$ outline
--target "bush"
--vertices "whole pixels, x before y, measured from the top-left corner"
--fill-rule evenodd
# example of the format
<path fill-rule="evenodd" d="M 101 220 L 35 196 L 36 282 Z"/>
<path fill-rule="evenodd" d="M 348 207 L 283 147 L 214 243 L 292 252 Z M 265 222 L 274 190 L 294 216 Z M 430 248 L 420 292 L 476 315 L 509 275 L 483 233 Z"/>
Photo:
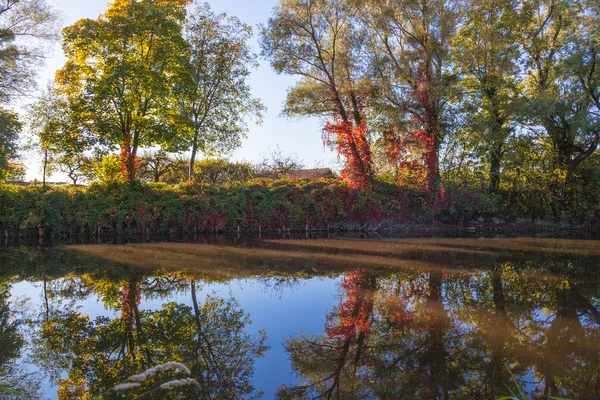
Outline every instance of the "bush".
<path fill-rule="evenodd" d="M 438 220 L 453 223 L 467 221 L 477 215 L 506 215 L 515 212 L 525 216 L 528 212 L 540 213 L 542 217 L 552 215 L 552 201 L 539 204 L 533 192 L 523 197 L 521 193 L 507 192 L 495 197 L 471 190 L 466 184 L 447 186 L 433 200 L 431 195 L 383 182 L 375 182 L 369 191 L 350 190 L 344 183 L 337 180 L 282 180 L 255 180 L 233 186 L 205 185 L 184 183 L 173 185 L 138 182 L 129 183 L 117 182 L 93 184 L 87 187 L 51 187 L 0 185 L 0 236 L 45 241 L 142 241 L 179 238 L 202 232 L 221 232 L 229 230 L 269 231 L 323 229 L 330 223 L 343 222 L 376 225 L 384 219 L 391 219 L 405 223 L 417 223 L 435 216 Z M 591 198 L 594 203 L 587 203 L 574 210 L 572 216 L 589 218 L 597 213 L 599 205 L 596 198 Z M 546 195 L 546 191 L 537 194 Z"/>

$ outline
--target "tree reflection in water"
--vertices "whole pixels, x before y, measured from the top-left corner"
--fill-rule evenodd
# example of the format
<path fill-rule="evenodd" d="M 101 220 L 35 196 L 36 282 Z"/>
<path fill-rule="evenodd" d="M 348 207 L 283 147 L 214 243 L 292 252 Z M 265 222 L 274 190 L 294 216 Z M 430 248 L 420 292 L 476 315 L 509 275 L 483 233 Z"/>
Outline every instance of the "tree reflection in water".
<path fill-rule="evenodd" d="M 39 396 L 39 391 L 40 387 L 39 382 L 40 376 L 27 370 L 20 359 L 23 353 L 26 342 L 24 335 L 23 319 L 17 319 L 18 314 L 24 315 L 24 305 L 23 301 L 10 299 L 10 285 L 0 284 L 0 398 L 7 399 L 17 398 L 24 396 L 31 398 L 35 398 Z"/>
<path fill-rule="evenodd" d="M 192 307 L 174 302 L 165 302 L 160 310 L 141 310 L 142 288 L 147 289 L 149 297 L 153 295 L 152 290 L 158 287 L 167 294 L 181 287 L 183 277 L 174 280 L 171 275 L 162 278 L 140 279 L 133 278 L 119 283 L 102 281 L 92 282 L 105 297 L 103 301 L 107 304 L 116 304 L 115 318 L 99 317 L 93 321 L 73 309 L 52 313 L 42 326 L 40 336 L 34 349 L 38 364 L 45 369 L 59 386 L 58 393 L 60 399 L 74 399 L 101 398 L 106 399 L 133 398 L 167 381 L 183 377 L 175 371 L 158 374 L 148 379 L 141 388 L 124 392 L 115 392 L 111 388 L 150 367 L 172 361 L 180 362 L 189 367 L 193 378 L 200 382 L 201 388 L 187 387 L 177 390 L 147 393 L 144 398 L 168 399 L 195 398 L 227 399 L 259 397 L 252 383 L 255 359 L 262 356 L 267 349 L 265 333 L 261 331 L 258 336 L 247 334 L 247 327 L 251 322 L 248 315 L 244 313 L 234 299 L 224 299 L 208 296 L 202 304 L 197 297 L 196 278 L 189 278 L 187 288 L 192 297 Z M 169 288 L 167 281 L 174 284 Z"/>
<path fill-rule="evenodd" d="M 533 399 L 561 396 L 579 399 L 600 399 L 600 331 L 598 283 L 586 281 L 585 271 L 570 270 L 567 277 L 560 275 L 549 275 L 544 279 L 532 274 L 525 274 L 522 267 L 505 263 L 490 270 L 461 274 L 450 274 L 437 270 L 418 273 L 399 273 L 375 278 L 364 271 L 351 271 L 342 278 L 341 290 L 344 301 L 326 317 L 326 327 L 321 335 L 300 334 L 288 340 L 286 346 L 298 379 L 296 385 L 279 387 L 278 397 L 282 399 L 328 398 L 359 399 L 369 398 L 390 399 L 494 399 L 510 394 L 512 375 Z M 560 272 L 560 266 L 545 266 L 554 273 Z"/>
<path fill-rule="evenodd" d="M 530 398 L 565 397 L 575 399 L 600 399 L 600 249 L 596 242 L 525 239 L 484 241 L 447 239 L 421 239 L 361 241 L 339 240 L 278 241 L 269 247 L 173 244 L 113 246 L 76 246 L 69 251 L 49 252 L 42 257 L 26 251 L 0 259 L 8 267 L 1 270 L 0 323 L 0 386 L 18 387 L 37 397 L 36 387 L 22 378 L 25 353 L 59 386 L 59 399 L 132 398 L 168 380 L 184 377 L 172 370 L 155 376 L 140 389 L 129 392 L 113 392 L 110 388 L 149 368 L 172 360 L 187 365 L 202 389 L 187 388 L 176 392 L 152 392 L 144 398 L 222 399 L 259 397 L 255 377 L 282 399 L 493 399 L 511 394 L 513 376 Z M 313 296 L 312 289 L 330 287 L 313 283 L 337 284 L 339 301 L 324 314 L 308 307 L 292 309 L 301 313 L 298 326 L 317 320 L 317 328 L 307 334 L 295 328 L 287 336 L 269 337 L 274 345 L 284 341 L 294 375 L 284 384 L 269 381 L 270 373 L 255 369 L 256 359 L 266 355 L 265 365 L 276 359 L 275 368 L 289 368 L 267 351 L 265 333 L 250 335 L 248 309 L 263 301 L 276 303 L 292 292 Z M 29 315 L 8 298 L 12 282 L 31 281 L 41 288 L 41 315 Z M 222 298 L 207 296 L 201 289 L 216 282 L 239 280 L 241 286 L 260 286 L 262 299 L 245 298 L 241 305 L 226 295 Z M 94 296 L 104 307 L 100 317 L 90 317 L 85 304 Z M 260 314 L 261 328 L 281 332 L 277 318 Z M 162 304 L 149 310 L 150 299 Z M 311 304 L 320 303 L 325 297 L 315 298 Z M 30 324 L 21 323 L 27 314 Z M 164 265 L 176 266 L 164 271 Z"/>

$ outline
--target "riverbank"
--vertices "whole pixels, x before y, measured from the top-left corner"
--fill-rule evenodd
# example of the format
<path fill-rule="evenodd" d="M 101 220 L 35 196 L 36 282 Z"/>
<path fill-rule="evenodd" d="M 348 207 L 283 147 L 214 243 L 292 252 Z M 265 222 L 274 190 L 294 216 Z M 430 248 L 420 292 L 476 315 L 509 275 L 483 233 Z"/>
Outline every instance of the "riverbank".
<path fill-rule="evenodd" d="M 51 243 L 136 242 L 185 239 L 203 233 L 226 233 L 260 235 L 269 233 L 374 231 L 383 232 L 404 232 L 414 234 L 458 233 L 505 234 L 547 232 L 554 233 L 577 232 L 584 236 L 595 233 L 599 204 L 589 204 L 579 207 L 577 212 L 557 214 L 551 205 L 533 201 L 535 194 L 520 202 L 517 194 L 508 192 L 493 196 L 469 190 L 466 186 L 446 187 L 434 196 L 421 192 L 384 183 L 376 183 L 369 191 L 350 190 L 342 181 L 325 180 L 257 180 L 247 184 L 227 187 L 190 184 L 175 185 L 134 183 L 73 187 L 65 186 L 55 187 L 0 185 L 0 244 L 9 245 L 24 243 L 47 244 Z"/>

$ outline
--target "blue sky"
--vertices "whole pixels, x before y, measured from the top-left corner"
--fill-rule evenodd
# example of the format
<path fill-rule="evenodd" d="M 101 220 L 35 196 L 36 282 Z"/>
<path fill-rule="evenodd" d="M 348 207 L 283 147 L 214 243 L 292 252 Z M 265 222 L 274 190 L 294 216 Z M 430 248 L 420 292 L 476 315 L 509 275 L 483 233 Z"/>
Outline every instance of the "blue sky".
<path fill-rule="evenodd" d="M 244 140 L 241 148 L 234 152 L 231 158 L 237 160 L 258 161 L 269 148 L 273 149 L 279 146 L 282 152 L 296 154 L 309 168 L 316 165 L 337 168 L 337 156 L 328 149 L 324 148 L 321 137 L 321 121 L 314 118 L 288 119 L 280 115 L 287 90 L 294 83 L 295 77 L 280 76 L 273 72 L 266 61 L 260 60 L 261 66 L 252 75 L 250 83 L 255 97 L 259 97 L 268 109 L 261 127 L 251 122 L 247 139 Z M 258 54 L 259 50 L 257 37 L 258 31 L 257 25 L 266 22 L 279 0 L 209 0 L 210 7 L 217 12 L 225 12 L 254 27 L 255 35 L 253 46 Z M 63 14 L 65 27 L 82 18 L 97 18 L 107 7 L 107 0 L 50 0 Z M 57 43 L 39 77 L 39 86 L 43 88 L 49 80 L 53 79 L 55 71 L 63 66 L 64 60 L 60 46 Z M 27 155 L 28 169 L 27 179 L 41 178 L 39 163 L 32 155 Z M 61 175 L 51 177 L 52 181 L 65 179 Z"/>

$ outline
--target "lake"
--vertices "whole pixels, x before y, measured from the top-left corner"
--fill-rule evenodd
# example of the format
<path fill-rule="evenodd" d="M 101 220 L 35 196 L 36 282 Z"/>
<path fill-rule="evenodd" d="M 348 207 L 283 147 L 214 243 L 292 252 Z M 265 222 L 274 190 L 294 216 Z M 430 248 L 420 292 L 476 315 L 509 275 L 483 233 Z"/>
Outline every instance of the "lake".
<path fill-rule="evenodd" d="M 205 399 L 272 398 L 291 399 L 493 399 L 501 397 L 600 399 L 600 242 L 588 240 L 524 238 L 506 239 L 460 239 L 446 238 L 360 239 L 336 238 L 308 239 L 228 240 L 215 238 L 199 243 L 160 243 L 117 245 L 75 245 L 41 249 L 0 249 L 0 398 L 85 399 Z"/>

